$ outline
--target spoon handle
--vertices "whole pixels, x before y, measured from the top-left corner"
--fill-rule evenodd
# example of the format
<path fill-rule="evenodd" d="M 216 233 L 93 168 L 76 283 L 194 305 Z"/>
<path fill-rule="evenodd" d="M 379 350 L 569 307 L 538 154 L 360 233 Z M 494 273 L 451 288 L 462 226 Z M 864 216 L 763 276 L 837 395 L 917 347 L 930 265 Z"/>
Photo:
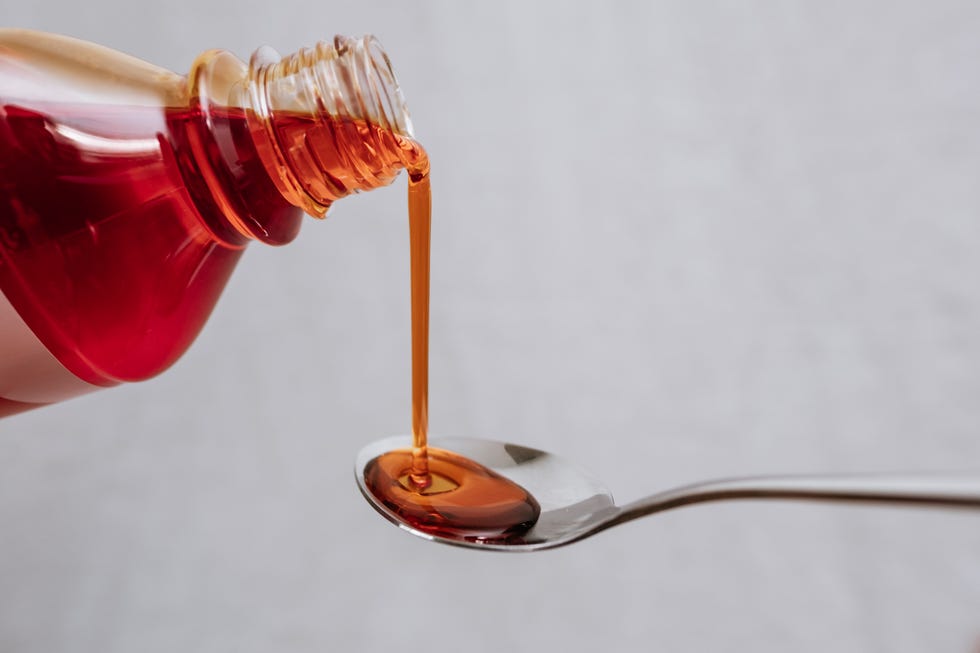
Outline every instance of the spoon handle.
<path fill-rule="evenodd" d="M 696 503 L 740 499 L 765 499 L 866 502 L 916 505 L 926 507 L 953 507 L 980 508 L 980 476 L 961 477 L 945 475 L 908 474 L 900 475 L 866 475 L 790 476 L 763 476 L 727 479 L 698 483 L 652 495 L 624 506 L 606 527 L 666 510 Z"/>

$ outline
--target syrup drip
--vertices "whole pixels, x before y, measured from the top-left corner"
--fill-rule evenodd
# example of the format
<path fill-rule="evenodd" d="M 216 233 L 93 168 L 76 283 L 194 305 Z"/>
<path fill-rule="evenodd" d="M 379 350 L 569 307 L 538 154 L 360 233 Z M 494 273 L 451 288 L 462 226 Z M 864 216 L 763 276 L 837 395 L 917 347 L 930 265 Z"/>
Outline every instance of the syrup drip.
<path fill-rule="evenodd" d="M 364 471 L 366 485 L 373 495 L 412 527 L 431 534 L 475 540 L 499 539 L 523 533 L 535 523 L 540 513 L 540 507 L 532 496 L 520 486 L 476 462 L 452 452 L 428 447 L 428 362 L 431 196 L 428 159 L 424 149 L 409 140 L 403 148 L 414 155 L 414 163 L 409 168 L 409 187 L 408 194 L 411 264 L 412 342 L 412 447 L 383 454 L 370 462 Z"/>

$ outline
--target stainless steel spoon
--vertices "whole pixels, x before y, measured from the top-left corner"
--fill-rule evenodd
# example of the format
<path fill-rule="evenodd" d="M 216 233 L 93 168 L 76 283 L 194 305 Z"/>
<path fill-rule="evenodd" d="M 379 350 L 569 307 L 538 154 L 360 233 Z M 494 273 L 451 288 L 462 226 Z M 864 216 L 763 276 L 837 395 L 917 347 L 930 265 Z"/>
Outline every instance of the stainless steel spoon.
<path fill-rule="evenodd" d="M 916 474 L 807 475 L 761 476 L 706 481 L 657 493 L 624 506 L 616 506 L 611 494 L 602 484 L 560 458 L 546 452 L 517 445 L 486 440 L 462 438 L 430 439 L 430 445 L 459 453 L 497 472 L 522 486 L 534 496 L 540 505 L 541 513 L 537 523 L 523 535 L 498 540 L 457 538 L 429 534 L 409 526 L 373 496 L 364 484 L 364 469 L 371 460 L 385 452 L 408 446 L 410 438 L 400 436 L 375 442 L 361 450 L 356 458 L 355 473 L 362 495 L 386 518 L 408 532 L 428 540 L 483 550 L 510 551 L 535 551 L 559 547 L 578 541 L 625 522 L 667 510 L 693 504 L 736 499 L 768 499 L 861 502 L 939 507 L 980 508 L 980 475 L 970 477 Z"/>

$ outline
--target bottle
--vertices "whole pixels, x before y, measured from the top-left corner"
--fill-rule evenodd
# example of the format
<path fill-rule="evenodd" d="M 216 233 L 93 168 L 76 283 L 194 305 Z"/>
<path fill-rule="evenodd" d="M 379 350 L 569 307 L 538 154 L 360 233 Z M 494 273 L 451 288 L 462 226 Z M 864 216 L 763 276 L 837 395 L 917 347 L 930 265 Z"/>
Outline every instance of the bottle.
<path fill-rule="evenodd" d="M 418 156 L 408 113 L 386 54 L 372 36 L 357 40 L 340 37 L 282 59 L 270 48 L 259 48 L 247 64 L 226 51 L 210 50 L 199 56 L 186 77 L 101 46 L 62 36 L 23 30 L 0 30 L 0 417 L 120 383 L 143 380 L 162 372 L 179 358 L 200 331 L 247 244 L 254 240 L 273 245 L 288 244 L 297 234 L 304 213 L 322 218 L 335 199 L 388 184 Z"/>

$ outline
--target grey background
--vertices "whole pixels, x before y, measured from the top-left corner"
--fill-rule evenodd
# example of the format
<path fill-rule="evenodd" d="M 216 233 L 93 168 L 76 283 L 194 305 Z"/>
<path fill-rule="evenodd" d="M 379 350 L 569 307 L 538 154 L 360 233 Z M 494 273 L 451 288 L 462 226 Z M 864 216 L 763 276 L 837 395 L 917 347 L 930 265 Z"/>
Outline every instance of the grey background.
<path fill-rule="evenodd" d="M 167 1 L 6 2 L 2 21 L 91 39 L 183 72 L 202 49 L 224 47 L 244 57 L 263 43 L 287 52 L 337 33 L 377 33 L 392 58 L 435 172 L 431 420 L 434 433 L 502 438 L 562 453 L 606 479 L 621 500 L 704 477 L 757 472 L 976 469 L 980 460 L 980 84 L 980 8 L 971 2 L 437 3 Z M 392 187 L 340 202 L 324 224 L 308 221 L 298 242 L 283 249 L 252 246 L 200 340 L 177 366 L 159 378 L 2 421 L 0 437 L 0 652 L 9 653 L 285 652 L 435 650 L 443 638 L 468 651 L 600 650 L 973 652 L 980 644 L 980 521 L 974 514 L 826 506 L 751 504 L 698 507 L 627 526 L 567 549 L 528 556 L 483 555 L 417 541 L 386 524 L 359 497 L 350 474 L 354 453 L 370 440 L 407 430 L 409 419 L 407 240 L 403 179 Z"/>

